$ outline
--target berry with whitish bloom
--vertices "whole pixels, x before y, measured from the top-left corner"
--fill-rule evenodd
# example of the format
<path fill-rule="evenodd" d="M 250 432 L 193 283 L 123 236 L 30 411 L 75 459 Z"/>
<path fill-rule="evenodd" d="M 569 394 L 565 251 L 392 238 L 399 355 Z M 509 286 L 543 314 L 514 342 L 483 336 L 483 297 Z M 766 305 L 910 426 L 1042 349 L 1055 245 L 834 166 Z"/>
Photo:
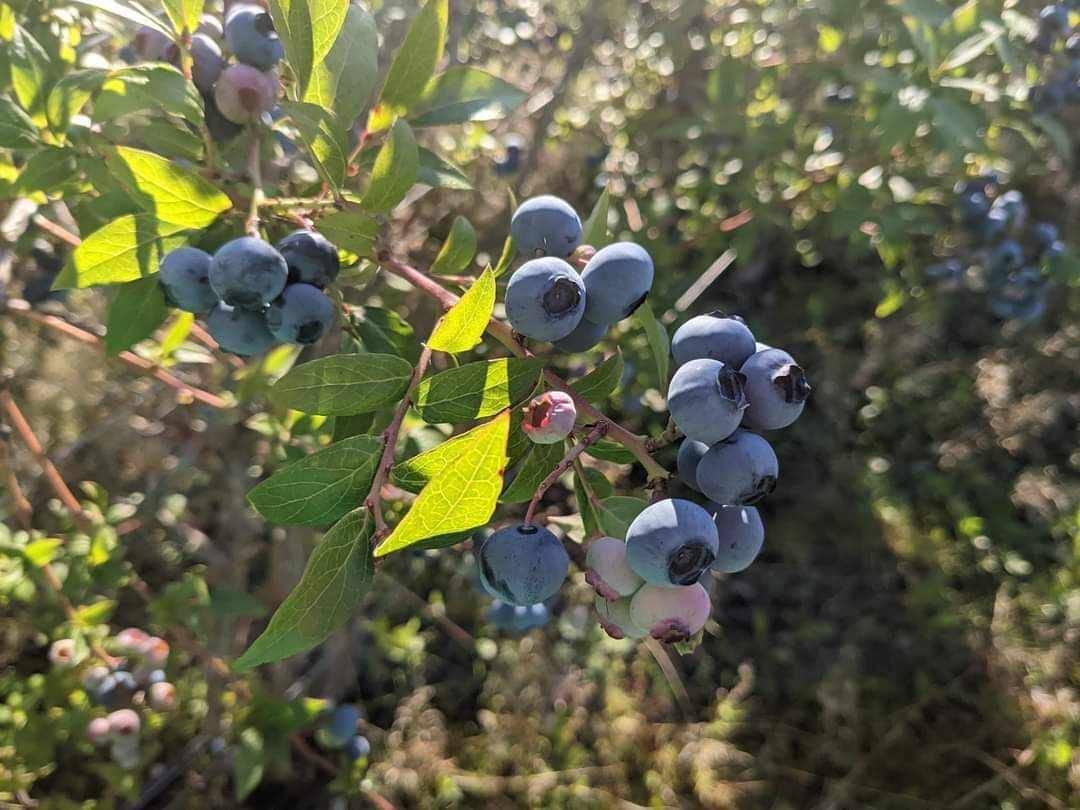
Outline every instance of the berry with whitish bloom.
<path fill-rule="evenodd" d="M 578 215 L 566 201 L 552 195 L 542 195 L 525 200 L 515 211 L 511 220 L 511 235 L 520 254 L 530 258 L 543 256 L 568 257 L 580 243 L 582 235 L 582 224 Z"/>
<path fill-rule="evenodd" d="M 631 522 L 626 533 L 627 561 L 631 569 L 648 583 L 663 587 L 685 586 L 695 583 L 710 566 L 716 557 L 719 542 L 716 527 L 709 513 L 693 502 L 681 499 L 665 499 L 649 505 Z"/>
<path fill-rule="evenodd" d="M 716 503 L 724 505 L 746 505 L 754 503 L 771 493 L 775 488 L 778 471 L 778 460 L 769 443 L 759 435 L 745 430 L 739 430 L 728 439 L 711 447 L 700 460 L 696 473 L 696 479 L 702 493 Z"/>
<path fill-rule="evenodd" d="M 553 346 L 560 351 L 568 354 L 588 351 L 601 341 L 611 326 L 607 324 L 595 324 L 583 318 L 570 334 L 563 338 L 552 342 Z"/>
<path fill-rule="evenodd" d="M 555 595 L 566 578 L 570 559 L 563 545 L 551 531 L 532 524 L 517 524 L 502 528 L 489 536 L 479 548 L 478 559 L 482 585 L 490 595 L 513 605 L 531 606 Z"/>
<path fill-rule="evenodd" d="M 271 68 L 284 56 L 284 49 L 276 30 L 271 16 L 264 8 L 255 4 L 236 4 L 231 7 L 225 19 L 224 34 L 229 48 L 240 62 L 264 70 Z"/>
<path fill-rule="evenodd" d="M 724 439 L 733 433 L 739 426 L 752 403 L 748 401 L 745 389 L 747 381 L 744 373 L 717 360 L 703 358 L 689 361 L 680 367 L 673 376 L 668 389 L 668 407 L 673 421 L 688 438 L 711 444 Z"/>
<path fill-rule="evenodd" d="M 788 353 L 777 348 L 753 354 L 740 369 L 745 381 L 745 393 L 750 402 L 743 419 L 743 426 L 758 430 L 778 429 L 789 426 L 800 416 L 812 389 L 803 370 Z"/>
<path fill-rule="evenodd" d="M 175 707 L 177 697 L 174 685 L 166 681 L 152 683 L 147 693 L 148 703 L 154 710 L 159 711 L 169 710 Z"/>
<path fill-rule="evenodd" d="M 116 634 L 115 641 L 117 648 L 123 653 L 127 654 L 140 653 L 147 642 L 150 638 L 149 634 L 138 628 L 132 627 L 128 627 Z"/>
<path fill-rule="evenodd" d="M 192 59 L 192 80 L 196 87 L 204 94 L 212 94 L 215 84 L 225 69 L 227 64 L 220 47 L 209 35 L 197 32 L 191 39 L 190 52 Z"/>
<path fill-rule="evenodd" d="M 110 670 L 106 666 L 97 665 L 90 668 L 84 672 L 81 678 L 81 683 L 84 689 L 88 693 L 95 696 L 99 693 L 102 685 L 110 674 Z"/>
<path fill-rule="evenodd" d="M 646 628 L 652 637 L 667 643 L 674 643 L 687 640 L 703 628 L 711 612 L 711 604 L 708 593 L 699 582 L 691 585 L 675 588 L 644 585 L 631 599 L 629 613 L 631 623 L 640 628 Z"/>
<path fill-rule="evenodd" d="M 73 666 L 75 662 L 76 652 L 75 643 L 73 639 L 59 639 L 51 645 L 48 655 L 50 662 L 55 666 L 62 668 L 67 668 Z"/>
<path fill-rule="evenodd" d="M 261 311 L 281 294 L 287 282 L 288 268 L 284 258 L 270 245 L 260 239 L 247 236 L 228 241 L 214 253 L 209 273 L 211 286 L 225 305 L 236 308 Z"/>
<path fill-rule="evenodd" d="M 370 743 L 367 738 L 361 735 L 354 735 L 345 746 L 345 754 L 348 759 L 352 761 L 356 761 L 369 756 L 371 748 Z"/>
<path fill-rule="evenodd" d="M 628 317 L 643 303 L 652 287 L 654 272 L 653 262 L 648 252 L 638 245 L 630 242 L 618 242 L 603 247 L 590 258 L 581 275 L 585 288 L 586 301 L 583 319 L 600 324 L 611 324 Z"/>
<path fill-rule="evenodd" d="M 758 509 L 752 506 L 722 505 L 714 505 L 712 508 L 720 542 L 717 557 L 712 566 L 712 570 L 723 573 L 734 573 L 744 570 L 756 559 L 763 546 L 765 531 Z"/>
<path fill-rule="evenodd" d="M 223 71 L 214 86 L 214 99 L 218 110 L 226 119 L 236 124 L 247 124 L 258 120 L 276 104 L 280 86 L 276 72 L 266 72 L 242 63 L 232 65 Z"/>
<path fill-rule="evenodd" d="M 589 545 L 586 557 L 586 582 L 604 599 L 612 601 L 631 595 L 642 585 L 644 580 L 632 569 L 627 561 L 627 547 L 624 541 L 612 537 L 602 537 L 595 540 Z"/>
<path fill-rule="evenodd" d="M 506 316 L 514 330 L 536 340 L 553 341 L 565 338 L 572 333 L 582 319 L 586 304 L 585 285 L 576 270 L 561 258 L 545 257 L 528 261 L 516 270 L 510 278 L 505 295 Z"/>
<path fill-rule="evenodd" d="M 704 358 L 720 361 L 731 368 L 738 369 L 756 350 L 756 342 L 753 335 L 742 319 L 737 316 L 726 316 L 718 311 L 692 318 L 677 329 L 672 338 L 671 347 L 673 358 L 678 366 L 692 360 Z"/>
<path fill-rule="evenodd" d="M 1052 261 L 1057 259 L 1064 255 L 1066 248 L 1065 243 L 1061 240 L 1056 240 L 1042 251 L 1041 257 L 1049 261 Z"/>
<path fill-rule="evenodd" d="M 196 248 L 185 246 L 169 252 L 160 262 L 158 280 L 167 303 L 182 310 L 197 314 L 203 314 L 214 308 L 218 302 L 218 297 L 210 285 L 209 274 L 212 258 L 209 254 Z"/>
<path fill-rule="evenodd" d="M 706 443 L 687 438 L 679 446 L 677 457 L 677 469 L 679 477 L 685 484 L 695 490 L 701 491 L 697 481 L 697 469 L 699 462 L 710 447 Z"/>
<path fill-rule="evenodd" d="M 203 14 L 200 19 L 200 23 L 196 31 L 197 34 L 204 34 L 220 41 L 224 35 L 224 30 L 222 22 L 215 16 L 211 14 Z"/>
<path fill-rule="evenodd" d="M 640 639 L 648 636 L 648 631 L 635 625 L 630 617 L 630 610 L 631 598 L 627 597 L 614 601 L 607 600 L 597 595 L 594 603 L 598 614 L 601 626 L 608 635 L 616 639 L 630 638 L 635 639 Z"/>
<path fill-rule="evenodd" d="M 572 432 L 577 416 L 576 408 L 572 396 L 562 391 L 550 391 L 534 398 L 523 410 L 525 415 L 521 427 L 532 442 L 540 444 L 553 444 L 563 440 Z"/>
<path fill-rule="evenodd" d="M 332 301 L 318 288 L 309 284 L 297 283 L 287 285 L 280 297 L 270 304 L 265 316 L 267 326 L 276 339 L 283 342 L 309 345 L 318 341 L 330 328 L 334 322 L 336 310 Z"/>
<path fill-rule="evenodd" d="M 140 734 L 141 724 L 139 716 L 133 709 L 124 708 L 111 712 L 106 719 L 109 725 L 110 734 L 115 738 L 136 737 Z"/>
<path fill-rule="evenodd" d="M 264 313 L 243 309 L 230 307 L 221 303 L 206 318 L 207 329 L 223 350 L 241 356 L 249 356 L 262 353 L 276 344 L 276 339 L 269 330 Z"/>
<path fill-rule="evenodd" d="M 103 681 L 97 693 L 97 699 L 102 705 L 111 710 L 116 709 L 131 700 L 138 688 L 136 680 L 130 672 L 120 670 L 109 674 Z"/>
<path fill-rule="evenodd" d="M 345 744 L 356 732 L 357 725 L 360 719 L 359 709 L 354 704 L 343 704 L 334 708 L 326 728 L 330 736 L 338 748 Z"/>
<path fill-rule="evenodd" d="M 104 717 L 98 717 L 91 720 L 87 726 L 86 734 L 89 741 L 96 745 L 103 743 L 112 736 L 112 732 L 109 720 Z"/>
<path fill-rule="evenodd" d="M 1026 219 L 1028 209 L 1021 192 L 1017 190 L 1009 190 L 993 201 L 991 210 L 999 210 L 1005 214 L 1009 227 L 1022 228 Z"/>
<path fill-rule="evenodd" d="M 340 259 L 338 249 L 320 233 L 305 229 L 298 229 L 277 242 L 275 246 L 287 263 L 289 283 L 300 282 L 322 288 L 332 283 L 338 276 L 340 269 Z"/>
<path fill-rule="evenodd" d="M 1033 226 L 1032 231 L 1033 240 L 1040 250 L 1044 250 L 1057 240 L 1059 233 L 1057 227 L 1051 223 L 1042 222 Z"/>

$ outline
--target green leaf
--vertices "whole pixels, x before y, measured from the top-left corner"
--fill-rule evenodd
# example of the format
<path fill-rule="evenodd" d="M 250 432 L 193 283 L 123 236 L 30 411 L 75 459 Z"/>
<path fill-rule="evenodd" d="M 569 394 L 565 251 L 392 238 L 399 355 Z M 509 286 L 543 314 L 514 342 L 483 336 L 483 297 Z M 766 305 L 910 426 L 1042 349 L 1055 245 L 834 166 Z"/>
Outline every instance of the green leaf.
<path fill-rule="evenodd" d="M 987 22 L 983 22 L 983 31 L 964 40 L 953 49 L 938 68 L 938 73 L 961 67 L 981 55 L 1004 33 L 1004 29 Z"/>
<path fill-rule="evenodd" d="M 843 41 L 844 37 L 843 32 L 826 24 L 818 24 L 818 46 L 824 53 L 829 54 L 835 53 L 839 48 Z"/>
<path fill-rule="evenodd" d="M 516 247 L 514 242 L 512 236 L 508 235 L 505 239 L 501 255 L 494 271 L 496 278 L 501 277 L 510 267 L 516 255 Z"/>
<path fill-rule="evenodd" d="M 68 264 L 53 283 L 53 289 L 77 288 L 131 282 L 157 273 L 161 258 L 170 251 L 186 243 L 185 226 L 161 222 L 154 216 L 147 214 L 121 216 L 91 234 L 74 251 Z"/>
<path fill-rule="evenodd" d="M 83 628 L 92 628 L 104 623 L 112 613 L 116 606 L 116 601 L 109 599 L 102 599 L 87 605 L 77 608 L 73 624 Z"/>
<path fill-rule="evenodd" d="M 177 310 L 172 325 L 168 327 L 160 342 L 160 357 L 169 358 L 183 343 L 189 334 L 194 323 L 194 314 Z"/>
<path fill-rule="evenodd" d="M 504 491 L 499 500 L 503 503 L 511 503 L 529 501 L 542 481 L 551 474 L 562 459 L 565 448 L 564 441 L 551 444 L 535 444 L 522 463 L 512 482 Z"/>
<path fill-rule="evenodd" d="M 584 377 L 572 383 L 572 388 L 582 397 L 592 403 L 599 403 L 605 401 L 616 388 L 622 377 L 624 365 L 621 349 L 617 348 L 615 353 L 607 358 Z"/>
<path fill-rule="evenodd" d="M 43 112 L 52 81 L 52 70 L 50 57 L 38 41 L 21 26 L 16 26 L 13 38 L 6 48 L 12 87 L 21 106 L 33 116 Z"/>
<path fill-rule="evenodd" d="M 260 783 L 263 777 L 265 765 L 265 755 L 263 738 L 259 730 L 252 726 L 241 731 L 233 765 L 235 798 L 239 802 L 243 802 Z"/>
<path fill-rule="evenodd" d="M 333 417 L 333 423 L 332 442 L 338 442 L 350 438 L 369 433 L 374 423 L 375 414 L 371 413 Z"/>
<path fill-rule="evenodd" d="M 324 60 L 314 67 L 302 100 L 332 110 L 347 128 L 360 114 L 369 98 L 378 74 L 378 40 L 374 19 L 367 10 L 358 5 L 349 4 L 344 23 L 336 41 Z"/>
<path fill-rule="evenodd" d="M 170 160 L 150 152 L 126 147 L 117 147 L 106 154 L 106 162 L 114 177 L 131 192 L 132 198 L 139 206 L 162 221 L 194 229 L 205 228 L 232 206 L 230 199 L 202 177 Z"/>
<path fill-rule="evenodd" d="M 394 311 L 373 307 L 364 307 L 357 327 L 365 349 L 370 352 L 390 354 L 399 356 L 414 364 L 419 360 L 420 346 L 416 339 L 411 325 Z"/>
<path fill-rule="evenodd" d="M 369 119 L 369 130 L 376 131 L 389 126 L 395 116 L 402 115 L 421 97 L 443 54 L 448 21 L 448 0 L 428 0 L 415 19 L 391 65 L 377 105 Z"/>
<path fill-rule="evenodd" d="M 368 509 L 361 507 L 347 514 L 326 533 L 313 552 L 299 583 L 275 612 L 266 629 L 235 663 L 234 667 L 241 671 L 268 662 L 283 659 L 319 644 L 348 620 L 352 611 L 370 587 L 373 575 L 371 546 L 374 524 Z"/>
<path fill-rule="evenodd" d="M 481 122 L 501 119 L 509 114 L 527 98 L 527 93 L 499 78 L 473 67 L 462 66 L 451 68 L 429 80 L 421 95 L 409 109 L 409 121 L 415 127 L 439 126 L 464 123 L 471 121 Z"/>
<path fill-rule="evenodd" d="M 311 414 L 332 415 L 350 415 L 370 411 L 384 405 L 398 401 L 405 392 L 412 374 L 412 365 L 403 359 L 391 355 L 358 353 L 335 355 L 314 360 L 293 368 L 270 388 L 269 396 L 276 405 L 290 408 Z"/>
<path fill-rule="evenodd" d="M 120 287 L 108 310 L 107 331 L 104 342 L 108 356 L 115 356 L 151 335 L 165 321 L 169 311 L 156 277 L 149 277 L 125 284 Z"/>
<path fill-rule="evenodd" d="M 602 439 L 586 449 L 586 453 L 595 458 L 621 464 L 631 464 L 636 461 L 636 457 L 628 450 L 618 443 L 607 439 Z"/>
<path fill-rule="evenodd" d="M 435 188 L 445 188 L 455 190 L 471 190 L 472 186 L 469 180 L 461 170 L 435 153 L 421 146 L 418 147 L 419 163 L 417 181 Z"/>
<path fill-rule="evenodd" d="M 445 313 L 435 327 L 428 342 L 429 347 L 433 350 L 454 353 L 468 351 L 480 342 L 486 329 L 493 310 L 496 294 L 496 284 L 493 272 L 488 268 L 450 310 Z"/>
<path fill-rule="evenodd" d="M 324 60 L 332 49 L 346 18 L 350 0 L 270 0 L 268 7 L 275 26 L 285 50 L 289 65 L 298 82 L 299 90 L 298 97 L 303 98 L 311 78 L 314 67 Z"/>
<path fill-rule="evenodd" d="M 374 436 L 360 435 L 337 442 L 283 468 L 253 488 L 248 494 L 248 500 L 263 517 L 276 525 L 328 525 L 361 504 L 372 482 L 383 448 L 382 440 Z"/>
<path fill-rule="evenodd" d="M 658 387 L 663 393 L 667 388 L 670 358 L 670 340 L 666 329 L 658 320 L 654 314 L 649 301 L 645 300 L 635 312 L 634 316 L 644 330 L 653 355 L 658 374 Z"/>
<path fill-rule="evenodd" d="M 318 224 L 319 231 L 338 247 L 361 258 L 369 258 L 373 256 L 374 244 L 379 225 L 378 221 L 369 214 L 355 209 L 350 209 L 333 213 L 321 219 Z"/>
<path fill-rule="evenodd" d="M 510 414 L 505 411 L 479 429 L 471 432 L 471 439 L 460 455 L 451 463 L 438 472 L 418 495 L 409 511 L 386 540 L 374 552 L 379 557 L 401 550 L 426 539 L 464 531 L 486 524 L 494 512 L 502 485 L 502 475 L 506 462 L 506 451 Z"/>
<path fill-rule="evenodd" d="M 44 538 L 29 542 L 23 549 L 23 554 L 31 565 L 41 568 L 50 563 L 56 556 L 56 552 L 63 546 L 63 540 L 58 538 Z"/>
<path fill-rule="evenodd" d="M 52 88 L 46 102 L 46 115 L 52 130 L 59 134 L 66 132 L 72 117 L 80 112 L 87 102 L 102 86 L 108 77 L 108 72 L 101 69 L 87 69 L 70 73 L 61 78 Z"/>
<path fill-rule="evenodd" d="M 454 274 L 459 273 L 466 269 L 472 261 L 476 253 L 477 239 L 475 231 L 468 219 L 462 216 L 457 216 L 452 225 L 451 230 L 430 268 L 431 274 Z"/>
<path fill-rule="evenodd" d="M 23 167 L 11 189 L 11 196 L 28 196 L 36 192 L 47 193 L 68 182 L 79 179 L 75 150 L 48 146 L 31 156 Z"/>
<path fill-rule="evenodd" d="M 137 3 L 129 2 L 122 3 L 115 0 L 75 0 L 75 2 L 131 22 L 138 26 L 147 26 L 167 35 L 171 34 L 169 28 L 155 16 Z"/>
<path fill-rule="evenodd" d="M 202 99 L 193 84 L 187 81 L 179 70 L 170 65 L 158 63 L 123 68 L 110 73 L 94 102 L 92 118 L 96 122 L 110 121 L 137 112 L 149 110 L 159 110 L 180 117 L 197 126 L 204 121 L 204 113 Z"/>
<path fill-rule="evenodd" d="M 413 493 L 419 493 L 439 472 L 455 462 L 476 439 L 476 434 L 486 428 L 485 423 L 457 436 L 452 437 L 430 449 L 416 455 L 395 465 L 392 471 L 392 478 L 395 484 L 401 488 Z"/>
<path fill-rule="evenodd" d="M 608 221 L 610 206 L 610 191 L 605 188 L 583 226 L 582 244 L 594 246 L 598 250 L 609 243 Z"/>
<path fill-rule="evenodd" d="M 630 524 L 648 505 L 647 501 L 639 498 L 620 496 L 613 496 L 599 500 L 599 507 L 597 514 L 600 528 L 605 535 L 625 540 L 626 532 Z"/>
<path fill-rule="evenodd" d="M 178 127 L 168 120 L 154 117 L 132 131 L 133 140 L 148 148 L 152 152 L 175 159 L 181 159 L 189 161 L 201 161 L 203 154 L 203 141 L 187 128 Z"/>
<path fill-rule="evenodd" d="M 0 147 L 11 149 L 26 149 L 36 147 L 40 144 L 38 130 L 31 118 L 14 102 L 6 97 L 0 96 Z"/>
<path fill-rule="evenodd" d="M 162 0 L 162 5 L 167 15 L 172 22 L 176 31 L 180 33 L 194 33 L 199 25 L 204 6 L 206 0 Z"/>
<path fill-rule="evenodd" d="M 573 478 L 574 491 L 586 538 L 600 535 L 599 521 L 580 475 L 575 471 Z"/>
<path fill-rule="evenodd" d="M 417 179 L 419 158 L 416 144 L 412 131 L 405 122 L 399 120 L 392 127 L 386 141 L 379 150 L 372 169 L 371 180 L 362 202 L 364 209 L 378 213 L 388 213 L 401 201 Z M 429 0 L 429 4 L 438 1 Z"/>
<path fill-rule="evenodd" d="M 282 108 L 296 127 L 304 146 L 315 161 L 324 179 L 336 189 L 340 187 L 345 177 L 348 158 L 348 136 L 344 128 L 332 112 L 314 104 L 286 101 L 281 103 Z"/>
<path fill-rule="evenodd" d="M 416 406 L 424 419 L 430 423 L 455 423 L 489 416 L 523 400 L 536 388 L 543 360 L 538 359 L 503 358 L 498 360 L 472 363 L 439 373 L 422 381 L 417 389 Z"/>

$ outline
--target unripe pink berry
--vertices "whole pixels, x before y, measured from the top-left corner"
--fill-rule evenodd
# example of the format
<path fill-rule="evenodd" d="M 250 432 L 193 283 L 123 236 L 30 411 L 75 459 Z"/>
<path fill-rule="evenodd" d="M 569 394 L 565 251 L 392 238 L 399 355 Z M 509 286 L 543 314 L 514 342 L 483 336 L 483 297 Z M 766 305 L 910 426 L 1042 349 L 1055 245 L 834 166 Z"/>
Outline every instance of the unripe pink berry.
<path fill-rule="evenodd" d="M 630 603 L 630 619 L 636 626 L 647 629 L 652 637 L 671 643 L 687 640 L 703 628 L 711 612 L 711 604 L 708 593 L 699 582 L 689 586 L 667 587 L 646 584 L 635 594 Z"/>
<path fill-rule="evenodd" d="M 643 583 L 643 579 L 632 570 L 627 562 L 626 545 L 623 541 L 610 537 L 602 537 L 590 543 L 586 558 L 586 580 L 600 596 L 609 601 L 614 601 L 626 596 L 631 596 Z"/>
<path fill-rule="evenodd" d="M 50 662 L 55 666 L 62 668 L 67 668 L 73 666 L 75 662 L 75 642 L 71 639 L 59 639 L 51 645 L 48 655 Z"/>
<path fill-rule="evenodd" d="M 176 704 L 176 690 L 172 683 L 166 682 L 159 682 L 151 685 L 148 691 L 148 698 L 150 706 L 157 711 L 162 711 L 172 709 Z"/>
<path fill-rule="evenodd" d="M 110 733 L 115 737 L 120 738 L 137 736 L 140 732 L 141 724 L 139 716 L 133 709 L 120 709 L 109 714 L 106 719 L 109 725 Z"/>
<path fill-rule="evenodd" d="M 140 629 L 133 627 L 129 627 L 119 632 L 115 638 L 116 644 L 122 652 L 130 654 L 141 652 L 144 646 L 150 637 L 147 633 Z"/>
<path fill-rule="evenodd" d="M 226 119 L 237 124 L 243 124 L 258 120 L 263 113 L 269 111 L 274 105 L 278 97 L 279 83 L 277 74 L 273 71 L 263 71 L 242 63 L 237 63 L 224 70 L 215 84 L 215 101 L 219 110 Z"/>
<path fill-rule="evenodd" d="M 524 409 L 525 415 L 521 427 L 535 444 L 553 444 L 563 440 L 572 432 L 577 416 L 576 408 L 571 395 L 561 391 L 551 391 L 534 398 Z"/>
<path fill-rule="evenodd" d="M 108 740 L 112 733 L 111 725 L 108 719 L 104 717 L 99 717 L 91 720 L 87 727 L 86 734 L 90 742 L 96 745 L 100 744 Z"/>
<path fill-rule="evenodd" d="M 148 637 L 142 646 L 141 653 L 148 664 L 154 667 L 162 667 L 167 661 L 170 649 L 168 644 L 165 640 L 158 637 Z"/>

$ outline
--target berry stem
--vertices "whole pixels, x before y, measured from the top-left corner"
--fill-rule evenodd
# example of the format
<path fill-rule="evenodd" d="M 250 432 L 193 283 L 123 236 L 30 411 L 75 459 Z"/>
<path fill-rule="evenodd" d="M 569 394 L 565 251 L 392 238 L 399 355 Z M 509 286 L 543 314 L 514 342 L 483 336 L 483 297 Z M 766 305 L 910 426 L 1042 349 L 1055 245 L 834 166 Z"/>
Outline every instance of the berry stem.
<path fill-rule="evenodd" d="M 247 167 L 249 179 L 253 186 L 248 217 L 245 222 L 245 231 L 247 235 L 256 238 L 260 238 L 259 228 L 260 224 L 259 209 L 265 198 L 264 194 L 261 167 L 261 135 L 258 125 L 252 125 L 251 130 L 251 142 L 249 147 Z"/>
<path fill-rule="evenodd" d="M 589 447 L 601 439 L 608 431 L 608 422 L 599 422 L 592 427 L 587 435 L 573 446 L 550 474 L 541 482 L 528 506 L 524 520 L 524 524 L 532 524 L 536 508 L 546 491 L 568 470 L 572 467 L 580 455 Z"/>

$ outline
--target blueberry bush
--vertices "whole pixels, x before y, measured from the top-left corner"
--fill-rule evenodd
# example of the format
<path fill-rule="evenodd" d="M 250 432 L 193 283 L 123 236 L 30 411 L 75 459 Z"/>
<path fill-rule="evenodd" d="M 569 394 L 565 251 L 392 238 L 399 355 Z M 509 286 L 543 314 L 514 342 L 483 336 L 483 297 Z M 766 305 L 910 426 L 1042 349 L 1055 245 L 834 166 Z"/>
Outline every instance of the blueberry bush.
<path fill-rule="evenodd" d="M 1075 179 L 1080 9 L 1073 5 L 931 0 L 742 3 L 510 2 L 7 0 L 0 2 L 0 646 L 0 805 L 18 807 L 1074 807 L 1079 798 L 1080 541 L 1076 449 L 1079 196 Z"/>

